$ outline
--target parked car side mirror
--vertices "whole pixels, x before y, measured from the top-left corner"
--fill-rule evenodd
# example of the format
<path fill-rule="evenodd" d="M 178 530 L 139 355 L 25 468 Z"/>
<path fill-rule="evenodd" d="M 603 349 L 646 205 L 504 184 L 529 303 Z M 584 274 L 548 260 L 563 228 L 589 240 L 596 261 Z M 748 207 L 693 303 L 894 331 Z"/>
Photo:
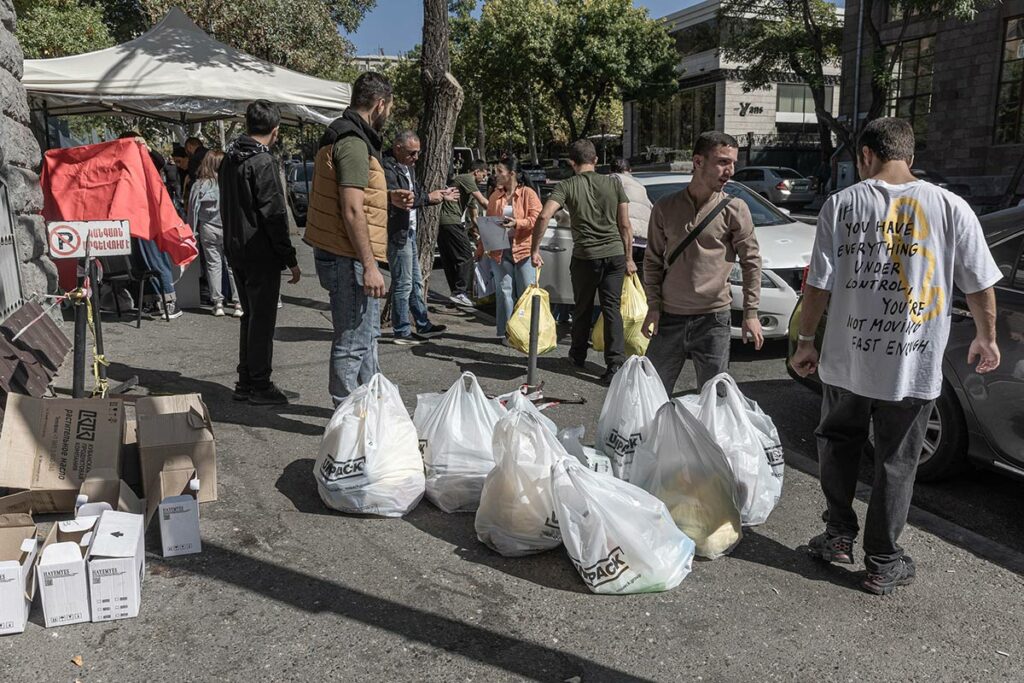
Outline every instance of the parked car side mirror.
<path fill-rule="evenodd" d="M 783 207 L 777 207 L 779 211 L 788 216 L 791 216 L 791 210 L 787 208 Z"/>

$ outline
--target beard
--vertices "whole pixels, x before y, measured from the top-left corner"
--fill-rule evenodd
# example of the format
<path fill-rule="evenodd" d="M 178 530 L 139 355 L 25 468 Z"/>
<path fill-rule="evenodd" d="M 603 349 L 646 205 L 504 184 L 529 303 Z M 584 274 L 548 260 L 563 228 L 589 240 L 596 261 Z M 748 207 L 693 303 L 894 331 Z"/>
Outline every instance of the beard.
<path fill-rule="evenodd" d="M 389 116 L 385 113 L 381 113 L 375 116 L 370 122 L 371 127 L 378 133 L 382 132 L 386 126 L 388 122 Z"/>

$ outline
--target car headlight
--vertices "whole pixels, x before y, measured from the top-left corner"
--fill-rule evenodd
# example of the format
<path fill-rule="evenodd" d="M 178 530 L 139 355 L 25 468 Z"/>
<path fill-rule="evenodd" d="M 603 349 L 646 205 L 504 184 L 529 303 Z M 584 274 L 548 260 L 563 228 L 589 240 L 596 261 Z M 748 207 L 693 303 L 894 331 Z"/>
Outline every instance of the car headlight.
<path fill-rule="evenodd" d="M 743 284 L 742 271 L 738 263 L 734 263 L 729 276 L 729 285 L 742 286 Z M 778 287 L 774 281 L 769 278 L 764 270 L 761 271 L 761 289 L 777 289 Z"/>

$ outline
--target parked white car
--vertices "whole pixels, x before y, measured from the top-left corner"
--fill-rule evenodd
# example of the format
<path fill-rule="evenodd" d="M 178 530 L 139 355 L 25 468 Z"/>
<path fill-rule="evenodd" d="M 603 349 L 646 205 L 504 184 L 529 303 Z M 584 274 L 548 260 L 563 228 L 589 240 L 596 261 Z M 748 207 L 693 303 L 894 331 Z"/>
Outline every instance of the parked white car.
<path fill-rule="evenodd" d="M 763 267 L 761 289 L 760 318 L 765 338 L 783 338 L 787 336 L 788 322 L 797 302 L 805 268 L 809 263 L 815 232 L 814 226 L 793 220 L 785 210 L 778 208 L 756 193 L 735 181 L 726 185 L 726 191 L 744 201 L 750 209 L 761 251 Z M 545 264 L 541 273 L 541 285 L 549 291 L 552 304 L 573 304 L 573 297 L 569 268 L 572 251 L 572 240 L 568 215 L 562 210 L 550 223 L 541 246 Z M 667 195 L 684 190 L 691 178 L 688 174 L 655 174 L 635 173 L 635 177 L 645 186 L 652 203 Z M 736 263 L 730 280 L 733 298 L 732 313 L 732 337 L 741 337 L 742 297 L 740 270 Z M 646 240 L 636 239 L 636 247 L 641 250 L 646 246 Z"/>

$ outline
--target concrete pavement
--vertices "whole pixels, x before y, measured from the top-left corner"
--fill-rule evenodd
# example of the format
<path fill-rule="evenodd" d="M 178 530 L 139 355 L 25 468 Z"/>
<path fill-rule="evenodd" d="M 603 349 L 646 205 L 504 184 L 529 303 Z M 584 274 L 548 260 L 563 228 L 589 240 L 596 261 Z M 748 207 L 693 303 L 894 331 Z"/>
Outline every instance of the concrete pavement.
<path fill-rule="evenodd" d="M 856 572 L 823 565 L 806 557 L 800 546 L 819 531 L 823 499 L 813 474 L 813 429 L 818 399 L 786 378 L 779 343 L 758 355 L 737 348 L 732 369 L 742 389 L 759 402 L 780 426 L 789 461 L 782 501 L 766 525 L 748 531 L 733 555 L 712 562 L 698 561 L 682 586 L 668 593 L 611 598 L 588 593 L 561 548 L 531 558 L 503 559 L 475 540 L 472 515 L 445 515 L 425 501 L 405 519 L 359 518 L 332 513 L 320 502 L 311 473 L 323 428 L 331 414 L 326 374 L 331 329 L 325 294 L 316 281 L 310 250 L 300 247 L 303 281 L 285 287 L 275 355 L 275 382 L 302 395 L 291 407 L 261 408 L 231 402 L 237 322 L 191 311 L 173 322 L 105 325 L 112 378 L 139 375 L 143 393 L 202 392 L 216 423 L 221 500 L 202 509 L 203 554 L 167 560 L 149 554 L 141 615 L 134 620 L 43 629 L 37 605 L 26 634 L 0 639 L 0 681 L 252 680 L 429 681 L 812 680 L 1019 680 L 1024 651 L 1024 587 L 1019 506 L 1006 502 L 1006 513 L 971 531 L 987 540 L 987 526 L 1000 526 L 993 548 L 979 550 L 963 536 L 920 512 L 902 540 L 919 565 L 918 583 L 883 599 L 858 591 Z M 413 347 L 381 344 L 381 365 L 412 410 L 417 393 L 446 389 L 465 370 L 473 371 L 490 394 L 510 390 L 525 377 L 525 357 L 490 340 L 494 330 L 474 317 L 439 307 L 434 320 L 451 326 L 450 335 Z M 596 353 L 588 376 L 569 370 L 562 346 L 539 363 L 549 395 L 584 395 L 588 404 L 556 406 L 546 413 L 561 426 L 583 424 L 593 434 L 605 391 L 592 378 L 602 370 Z M 1018 500 L 1024 488 L 1013 482 L 1001 495 Z M 676 389 L 692 388 L 695 378 L 688 367 Z M 70 663 L 79 654 L 84 667 Z"/>

